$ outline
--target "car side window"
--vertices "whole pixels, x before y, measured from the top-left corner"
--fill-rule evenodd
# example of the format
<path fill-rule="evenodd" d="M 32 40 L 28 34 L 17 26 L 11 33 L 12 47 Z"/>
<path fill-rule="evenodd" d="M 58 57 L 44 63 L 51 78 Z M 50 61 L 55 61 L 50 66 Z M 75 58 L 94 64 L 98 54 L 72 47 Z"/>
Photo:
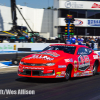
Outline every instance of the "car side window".
<path fill-rule="evenodd" d="M 78 50 L 77 54 L 80 55 L 88 55 L 89 53 L 89 52 L 88 48 L 82 47 L 81 46 Z"/>
<path fill-rule="evenodd" d="M 88 53 L 91 54 L 92 52 L 92 50 L 87 48 L 88 49 Z"/>

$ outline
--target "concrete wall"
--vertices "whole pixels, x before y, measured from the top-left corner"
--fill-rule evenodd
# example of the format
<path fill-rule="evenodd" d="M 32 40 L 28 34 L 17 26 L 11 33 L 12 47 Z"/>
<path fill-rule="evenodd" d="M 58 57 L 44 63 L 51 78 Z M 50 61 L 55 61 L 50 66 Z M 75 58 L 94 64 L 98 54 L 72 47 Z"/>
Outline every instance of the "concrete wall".
<path fill-rule="evenodd" d="M 49 32 L 51 37 L 52 35 L 53 37 L 53 10 L 51 9 L 37 9 L 31 8 L 24 6 L 17 5 L 20 10 L 22 13 L 24 17 L 30 26 L 33 31 L 35 31 L 43 33 L 47 33 Z M 4 6 L 0 6 L 0 31 L 4 31 L 4 30 L 6 31 L 11 29 L 12 25 L 11 12 L 11 8 L 9 7 Z M 18 11 L 17 12 L 17 19 L 18 17 L 17 22 L 17 24 L 20 26 L 26 26 L 28 27 Z"/>

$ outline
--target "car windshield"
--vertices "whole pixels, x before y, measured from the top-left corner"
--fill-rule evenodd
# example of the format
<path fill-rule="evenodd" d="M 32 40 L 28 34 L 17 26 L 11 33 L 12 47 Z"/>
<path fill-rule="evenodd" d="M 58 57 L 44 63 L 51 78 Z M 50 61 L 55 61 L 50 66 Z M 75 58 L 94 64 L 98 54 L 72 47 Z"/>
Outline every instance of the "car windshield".
<path fill-rule="evenodd" d="M 52 50 L 61 50 L 65 52 L 66 53 L 74 54 L 75 52 L 76 47 L 74 46 L 49 46 L 45 48 L 41 51 Z"/>

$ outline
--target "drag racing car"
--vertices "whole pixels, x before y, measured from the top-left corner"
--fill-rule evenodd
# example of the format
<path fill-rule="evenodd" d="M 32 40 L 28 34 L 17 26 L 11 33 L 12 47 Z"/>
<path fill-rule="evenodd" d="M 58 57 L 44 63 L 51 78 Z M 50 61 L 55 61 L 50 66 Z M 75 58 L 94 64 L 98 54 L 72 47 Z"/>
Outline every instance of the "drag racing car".
<path fill-rule="evenodd" d="M 40 78 L 65 78 L 67 80 L 71 78 L 71 77 L 75 77 L 90 76 L 94 75 L 98 72 L 100 72 L 100 62 L 99 64 L 100 59 L 98 54 L 97 54 L 91 49 L 86 46 L 81 45 L 77 45 L 69 44 L 71 45 L 63 44 L 54 44 L 47 47 L 41 52 L 34 54 L 29 55 L 21 59 L 20 64 L 19 62 L 18 75 L 22 77 Z"/>

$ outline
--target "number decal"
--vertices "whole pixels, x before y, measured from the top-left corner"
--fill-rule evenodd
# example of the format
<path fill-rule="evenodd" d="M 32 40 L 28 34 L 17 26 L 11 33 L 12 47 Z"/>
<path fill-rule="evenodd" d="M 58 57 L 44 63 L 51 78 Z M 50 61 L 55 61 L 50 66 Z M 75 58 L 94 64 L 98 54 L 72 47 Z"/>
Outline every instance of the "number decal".
<path fill-rule="evenodd" d="M 81 55 L 78 57 L 79 67 L 78 69 L 82 71 L 85 71 L 88 67 L 89 69 L 90 64 L 90 60 L 88 56 L 86 55 Z"/>

